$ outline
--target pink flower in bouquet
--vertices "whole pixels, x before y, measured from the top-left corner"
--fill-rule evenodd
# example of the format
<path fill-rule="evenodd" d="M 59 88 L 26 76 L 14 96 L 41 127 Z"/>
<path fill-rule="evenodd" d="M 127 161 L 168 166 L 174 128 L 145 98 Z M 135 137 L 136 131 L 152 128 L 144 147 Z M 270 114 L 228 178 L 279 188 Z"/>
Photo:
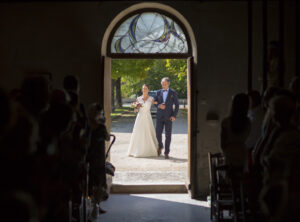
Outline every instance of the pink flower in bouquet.
<path fill-rule="evenodd" d="M 139 107 L 144 107 L 142 106 L 144 105 L 138 102 L 133 102 L 135 103 L 131 103 L 131 108 L 134 108 L 134 112 L 139 112 L 137 111 L 141 108 Z"/>

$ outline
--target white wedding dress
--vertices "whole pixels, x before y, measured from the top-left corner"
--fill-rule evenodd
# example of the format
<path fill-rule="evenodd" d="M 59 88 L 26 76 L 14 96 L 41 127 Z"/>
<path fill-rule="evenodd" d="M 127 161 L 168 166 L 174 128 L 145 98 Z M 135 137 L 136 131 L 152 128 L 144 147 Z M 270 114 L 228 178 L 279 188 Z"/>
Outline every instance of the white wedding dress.
<path fill-rule="evenodd" d="M 128 156 L 139 157 L 152 157 L 157 156 L 157 150 L 158 144 L 150 110 L 152 103 L 153 97 L 149 97 L 146 101 L 143 101 L 142 97 L 138 97 L 137 99 L 139 103 L 144 104 L 140 108 L 136 118 L 128 150 Z"/>

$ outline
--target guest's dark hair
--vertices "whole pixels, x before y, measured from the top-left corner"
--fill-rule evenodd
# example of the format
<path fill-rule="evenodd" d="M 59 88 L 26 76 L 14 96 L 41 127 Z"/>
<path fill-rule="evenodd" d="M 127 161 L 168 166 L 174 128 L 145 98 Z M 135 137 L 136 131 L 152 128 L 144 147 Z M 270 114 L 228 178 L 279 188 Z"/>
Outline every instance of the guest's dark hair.
<path fill-rule="evenodd" d="M 99 103 L 93 103 L 88 106 L 88 116 L 91 122 L 92 121 L 96 121 L 98 123 L 99 123 L 98 121 L 103 122 L 101 123 L 105 123 L 105 117 L 103 107 L 103 105 Z M 101 114 L 101 116 L 97 119 L 94 118 Z"/>
<path fill-rule="evenodd" d="M 286 96 L 290 98 L 293 102 L 296 102 L 297 100 L 297 98 L 295 94 L 289 90 L 287 89 L 281 89 L 277 92 L 276 92 L 274 97 L 277 96 Z"/>
<path fill-rule="evenodd" d="M 275 96 L 277 92 L 281 90 L 281 88 L 273 86 L 272 86 L 268 88 L 267 88 L 263 95 L 263 105 L 265 109 L 267 109 L 269 105 L 270 104 L 268 104 L 271 99 Z"/>
<path fill-rule="evenodd" d="M 21 88 L 20 102 L 31 114 L 37 117 L 39 114 L 47 108 L 49 101 L 50 94 L 49 89 L 49 83 L 46 78 L 45 78 L 41 76 L 32 76 L 34 77 L 29 77 L 23 80 Z"/>
<path fill-rule="evenodd" d="M 248 111 L 249 107 L 249 97 L 244 93 L 239 93 L 234 96 L 232 102 L 230 118 L 231 120 L 231 128 L 233 132 L 238 132 L 242 130 L 246 127 L 249 120 L 247 116 Z"/>
<path fill-rule="evenodd" d="M 54 89 L 51 94 L 50 105 L 53 105 L 59 103 L 69 103 L 70 101 L 70 97 L 69 93 L 64 90 L 60 89 Z"/>
<path fill-rule="evenodd" d="M 79 86 L 79 82 L 78 77 L 77 77 L 73 75 L 69 75 L 65 77 L 63 82 L 63 86 L 65 90 L 69 91 L 69 90 L 73 91 L 77 91 Z"/>
<path fill-rule="evenodd" d="M 69 104 L 73 107 L 77 107 L 79 104 L 79 97 L 76 93 L 72 92 L 69 92 L 70 100 Z"/>
<path fill-rule="evenodd" d="M 70 126 L 73 116 L 73 111 L 69 104 L 63 103 L 57 103 L 50 107 L 48 111 L 45 113 L 41 119 L 40 124 L 40 135 L 42 139 L 48 138 L 52 138 L 64 132 L 69 130 Z"/>
<path fill-rule="evenodd" d="M 296 106 L 296 101 L 295 97 L 291 96 L 291 94 L 282 93 L 282 94 L 277 95 L 271 99 L 270 104 L 270 110 L 272 110 L 272 114 L 271 114 L 274 121 L 280 124 L 281 126 L 286 125 L 291 123 L 291 119 L 294 114 L 295 114 Z"/>

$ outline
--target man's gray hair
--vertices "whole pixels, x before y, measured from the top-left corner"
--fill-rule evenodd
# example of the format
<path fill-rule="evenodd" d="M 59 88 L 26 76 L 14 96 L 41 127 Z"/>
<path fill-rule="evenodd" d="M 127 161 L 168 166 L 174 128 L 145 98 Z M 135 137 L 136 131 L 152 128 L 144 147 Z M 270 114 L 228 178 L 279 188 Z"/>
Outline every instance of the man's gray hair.
<path fill-rule="evenodd" d="M 168 81 L 166 82 L 170 83 L 170 79 L 168 77 L 164 77 L 165 78 L 162 78 L 161 82 L 164 81 Z"/>

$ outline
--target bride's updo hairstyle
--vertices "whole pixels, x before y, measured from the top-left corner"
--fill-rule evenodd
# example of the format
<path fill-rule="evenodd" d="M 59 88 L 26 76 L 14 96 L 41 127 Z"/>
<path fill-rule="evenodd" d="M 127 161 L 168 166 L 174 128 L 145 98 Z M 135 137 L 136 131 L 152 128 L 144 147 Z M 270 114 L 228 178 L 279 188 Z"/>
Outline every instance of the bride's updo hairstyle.
<path fill-rule="evenodd" d="M 144 87 L 145 85 L 148 89 L 149 91 L 150 89 L 148 84 L 143 84 Z"/>

